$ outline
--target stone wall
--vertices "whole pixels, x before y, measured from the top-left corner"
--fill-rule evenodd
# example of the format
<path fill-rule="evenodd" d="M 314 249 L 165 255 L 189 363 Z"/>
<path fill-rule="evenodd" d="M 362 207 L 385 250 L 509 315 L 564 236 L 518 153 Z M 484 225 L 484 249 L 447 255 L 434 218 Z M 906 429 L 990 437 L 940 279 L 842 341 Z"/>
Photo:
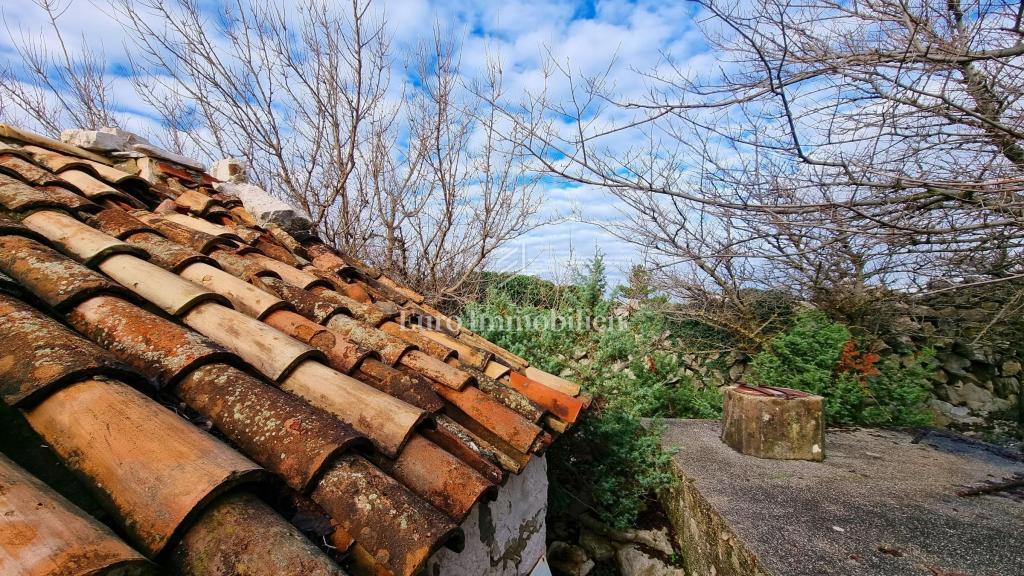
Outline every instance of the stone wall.
<path fill-rule="evenodd" d="M 510 477 L 505 485 L 501 487 L 495 500 L 478 504 L 463 523 L 466 543 L 464 551 L 457 554 L 445 549 L 438 552 L 429 560 L 424 574 L 431 576 L 523 576 L 531 573 L 546 553 L 546 521 L 548 485 L 546 459 L 536 456 L 521 473 Z"/>

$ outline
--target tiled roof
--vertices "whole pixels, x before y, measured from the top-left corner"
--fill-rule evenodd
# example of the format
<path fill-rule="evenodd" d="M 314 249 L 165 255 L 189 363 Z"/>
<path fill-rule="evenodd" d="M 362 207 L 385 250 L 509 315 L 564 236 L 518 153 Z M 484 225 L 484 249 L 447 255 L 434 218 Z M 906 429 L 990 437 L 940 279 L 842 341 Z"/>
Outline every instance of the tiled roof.
<path fill-rule="evenodd" d="M 578 386 L 529 366 L 526 361 L 446 319 L 417 293 L 308 234 L 294 236 L 273 225 L 260 229 L 238 199 L 214 192 L 211 176 L 155 158 L 102 156 L 0 124 L 0 399 L 17 409 L 62 462 L 84 482 L 111 517 L 109 529 L 0 455 L 0 574 L 89 574 L 110 566 L 142 571 L 155 563 L 183 573 L 341 574 L 331 559 L 254 494 L 288 489 L 296 502 L 321 508 L 336 528 L 328 542 L 352 573 L 408 576 L 418 572 L 435 549 L 459 546 L 459 525 L 478 501 L 489 497 L 576 420 L 587 399 Z M 213 425 L 213 435 L 172 412 L 156 399 L 170 397 Z"/>

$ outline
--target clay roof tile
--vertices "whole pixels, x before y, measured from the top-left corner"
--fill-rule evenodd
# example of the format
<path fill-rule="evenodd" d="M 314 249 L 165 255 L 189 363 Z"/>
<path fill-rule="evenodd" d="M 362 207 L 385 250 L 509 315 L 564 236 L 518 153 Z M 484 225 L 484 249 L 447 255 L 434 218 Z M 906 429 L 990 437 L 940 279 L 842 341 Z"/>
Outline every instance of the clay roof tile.
<path fill-rule="evenodd" d="M 37 402 L 64 386 L 95 376 L 104 376 L 135 381 L 141 380 L 130 368 L 108 352 L 75 334 L 57 322 L 16 299 L 0 294 L 0 399 L 10 405 L 29 405 Z"/>

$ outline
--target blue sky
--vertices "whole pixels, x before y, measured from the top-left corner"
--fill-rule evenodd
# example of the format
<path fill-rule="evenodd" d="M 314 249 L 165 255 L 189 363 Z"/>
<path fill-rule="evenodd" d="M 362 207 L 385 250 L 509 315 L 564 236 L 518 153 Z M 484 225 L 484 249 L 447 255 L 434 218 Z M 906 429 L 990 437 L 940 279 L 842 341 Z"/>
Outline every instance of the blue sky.
<path fill-rule="evenodd" d="M 386 0 L 379 3 L 394 35 L 395 54 L 429 35 L 434 21 L 450 26 L 463 36 L 463 69 L 467 75 L 483 67 L 487 53 L 500 55 L 505 65 L 507 86 L 511 92 L 531 92 L 540 88 L 542 66 L 548 54 L 574 69 L 586 73 L 599 72 L 615 61 L 610 75 L 620 92 L 641 95 L 646 87 L 639 73 L 657 65 L 664 54 L 689 63 L 692 68 L 715 65 L 695 27 L 694 6 L 684 1 L 551 1 L 515 0 L 462 2 L 445 0 Z M 605 192 L 547 180 L 544 215 L 560 221 L 536 230 L 508 250 L 495 266 L 517 268 L 553 279 L 567 279 L 570 259 L 587 260 L 597 248 L 604 251 L 610 274 L 621 277 L 643 255 L 635 248 L 617 239 L 597 226 L 574 220 L 612 221 L 618 217 L 619 203 Z M 84 42 L 103 51 L 112 76 L 124 75 L 125 39 L 121 30 L 104 12 L 104 0 L 67 0 L 70 5 L 62 20 L 72 42 Z M 40 32 L 46 24 L 41 11 L 27 1 L 3 3 L 2 10 L 7 29 L 16 34 Z M 115 78 L 116 95 L 126 112 L 139 113 L 144 109 L 133 94 L 127 78 Z M 0 58 L 10 57 L 7 31 L 0 29 Z M 145 114 L 137 114 L 131 120 L 144 128 Z"/>

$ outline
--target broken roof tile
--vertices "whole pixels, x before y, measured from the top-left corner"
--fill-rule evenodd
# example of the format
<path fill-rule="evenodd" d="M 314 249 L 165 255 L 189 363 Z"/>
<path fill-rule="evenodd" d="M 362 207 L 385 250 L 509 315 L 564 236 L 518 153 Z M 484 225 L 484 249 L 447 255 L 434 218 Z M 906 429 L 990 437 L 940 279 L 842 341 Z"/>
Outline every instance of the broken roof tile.
<path fill-rule="evenodd" d="M 0 236 L 0 270 L 18 282 L 52 308 L 59 310 L 65 310 L 94 295 L 108 293 L 127 295 L 127 291 L 123 287 L 32 239 L 19 236 Z"/>
<path fill-rule="evenodd" d="M 509 385 L 529 398 L 534 402 L 562 420 L 571 423 L 575 422 L 583 407 L 583 402 L 574 397 L 534 381 L 519 372 L 511 372 L 508 379 Z"/>

